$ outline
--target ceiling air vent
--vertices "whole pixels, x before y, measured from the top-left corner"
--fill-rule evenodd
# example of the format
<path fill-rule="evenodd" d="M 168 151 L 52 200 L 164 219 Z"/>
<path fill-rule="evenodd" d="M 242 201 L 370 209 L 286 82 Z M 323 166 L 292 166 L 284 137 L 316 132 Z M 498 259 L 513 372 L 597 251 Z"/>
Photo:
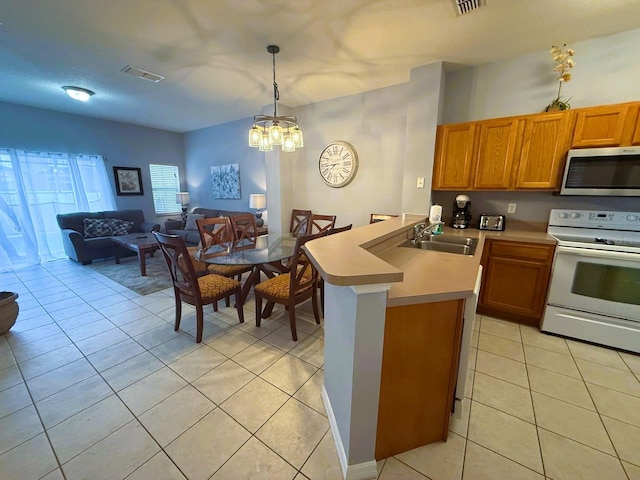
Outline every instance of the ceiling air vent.
<path fill-rule="evenodd" d="M 122 72 L 130 74 L 152 82 L 159 82 L 166 77 L 132 66 L 128 65 L 121 70 Z"/>
<path fill-rule="evenodd" d="M 480 7 L 485 5 L 485 0 L 453 0 L 456 10 L 457 15 L 462 15 L 470 12 Z"/>

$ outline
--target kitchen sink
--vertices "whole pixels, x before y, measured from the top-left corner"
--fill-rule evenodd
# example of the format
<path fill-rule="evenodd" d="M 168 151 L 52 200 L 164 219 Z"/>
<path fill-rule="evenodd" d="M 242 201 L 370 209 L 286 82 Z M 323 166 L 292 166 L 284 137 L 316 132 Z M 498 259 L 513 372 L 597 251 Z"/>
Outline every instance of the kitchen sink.
<path fill-rule="evenodd" d="M 478 242 L 477 238 L 453 236 L 454 235 L 426 235 L 418 241 L 408 240 L 399 246 L 404 247 L 417 248 L 425 250 L 429 250 L 470 256 L 474 255 Z"/>

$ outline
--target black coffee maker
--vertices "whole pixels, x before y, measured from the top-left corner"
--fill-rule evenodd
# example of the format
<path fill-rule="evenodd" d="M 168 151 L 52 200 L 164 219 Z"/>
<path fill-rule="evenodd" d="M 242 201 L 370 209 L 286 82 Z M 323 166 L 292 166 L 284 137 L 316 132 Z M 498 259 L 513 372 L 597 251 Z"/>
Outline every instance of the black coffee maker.
<path fill-rule="evenodd" d="M 463 194 L 456 196 L 454 203 L 454 209 L 453 213 L 451 226 L 454 228 L 464 229 L 468 227 L 470 223 L 472 216 L 470 212 L 470 208 L 471 202 L 469 196 Z"/>

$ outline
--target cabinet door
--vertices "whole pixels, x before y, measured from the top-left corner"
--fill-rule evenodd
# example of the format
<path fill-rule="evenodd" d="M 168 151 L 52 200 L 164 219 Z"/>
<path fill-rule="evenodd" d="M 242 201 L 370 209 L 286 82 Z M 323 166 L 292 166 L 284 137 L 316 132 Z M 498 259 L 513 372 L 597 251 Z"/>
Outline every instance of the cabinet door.
<path fill-rule="evenodd" d="M 508 189 L 511 185 L 511 178 L 514 156 L 517 127 L 517 119 L 508 118 L 478 122 L 477 127 L 479 140 L 478 144 L 475 174 L 473 186 L 477 189 Z"/>
<path fill-rule="evenodd" d="M 506 319 L 519 321 L 537 326 L 541 320 L 545 305 L 551 269 L 554 247 L 550 245 L 535 244 L 492 240 L 486 240 L 482 263 L 484 267 L 482 284 L 478 308 L 478 312 Z"/>
<path fill-rule="evenodd" d="M 473 152 L 475 128 L 475 123 L 446 125 L 438 127 L 436 152 L 433 181 L 433 190 L 465 190 L 471 188 L 471 176 L 473 169 Z"/>
<path fill-rule="evenodd" d="M 581 109 L 576 112 L 576 123 L 573 136 L 572 148 L 593 147 L 600 147 L 617 146 L 621 145 L 623 133 L 627 116 L 630 108 L 628 105 L 614 105 Z"/>
<path fill-rule="evenodd" d="M 555 189 L 559 187 L 566 148 L 569 119 L 568 111 L 549 114 L 533 115 L 524 117 L 524 131 L 516 184 L 516 189 Z"/>
<path fill-rule="evenodd" d="M 634 128 L 634 133 L 631 142 L 632 145 L 640 145 L 640 113 L 637 117 Z"/>

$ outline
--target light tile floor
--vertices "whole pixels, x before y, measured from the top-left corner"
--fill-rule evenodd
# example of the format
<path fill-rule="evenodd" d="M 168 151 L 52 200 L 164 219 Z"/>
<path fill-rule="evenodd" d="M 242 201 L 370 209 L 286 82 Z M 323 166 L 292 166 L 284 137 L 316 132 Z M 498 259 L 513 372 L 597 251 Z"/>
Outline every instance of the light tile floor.
<path fill-rule="evenodd" d="M 223 308 L 216 314 L 207 308 L 204 342 L 196 345 L 194 311 L 186 308 L 181 331 L 173 332 L 173 297 L 168 290 L 142 297 L 71 261 L 58 261 L 42 266 L 0 275 L 1 290 L 18 291 L 21 313 L 11 333 L 0 337 L 0 479 L 22 479 L 258 479 L 341 479 L 336 451 L 320 395 L 323 378 L 323 330 L 314 323 L 308 304 L 299 309 L 299 342 L 292 342 L 287 322 L 280 308 L 260 329 L 254 326 L 253 302 L 246 304 L 246 324 L 239 324 L 234 309 Z M 466 402 L 461 419 L 451 419 L 449 441 L 416 449 L 379 462 L 379 479 L 471 480 L 476 479 L 640 479 L 640 356 L 542 334 L 537 329 L 479 316 L 474 331 Z"/>

